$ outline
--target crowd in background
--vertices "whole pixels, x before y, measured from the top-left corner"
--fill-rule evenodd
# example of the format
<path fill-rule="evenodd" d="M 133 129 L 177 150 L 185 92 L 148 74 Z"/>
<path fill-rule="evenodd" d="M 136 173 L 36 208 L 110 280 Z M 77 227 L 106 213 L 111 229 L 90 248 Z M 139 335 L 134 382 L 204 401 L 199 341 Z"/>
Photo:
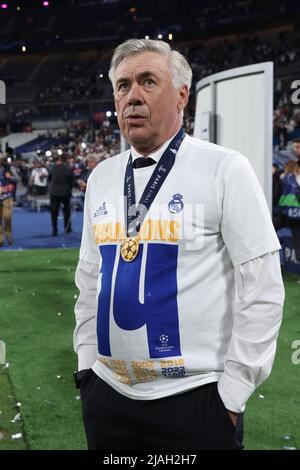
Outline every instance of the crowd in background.
<path fill-rule="evenodd" d="M 24 198 L 28 197 L 40 196 L 48 194 L 48 180 L 49 170 L 58 158 L 63 155 L 74 176 L 74 190 L 83 191 L 82 179 L 84 180 L 92 162 L 96 162 L 97 164 L 101 161 L 119 153 L 120 145 L 120 136 L 114 124 L 107 119 L 105 119 L 102 124 L 101 128 L 97 130 L 90 128 L 87 123 L 70 126 L 57 133 L 57 137 L 62 137 L 66 143 L 54 148 L 48 148 L 47 151 L 38 149 L 35 154 L 34 158 L 32 158 L 32 153 L 23 155 L 14 153 L 12 149 L 8 149 L 6 157 L 6 164 L 11 167 L 18 177 L 16 188 L 14 194 L 15 205 L 19 205 L 24 203 Z M 44 137 L 51 139 L 53 134 L 49 131 Z"/>

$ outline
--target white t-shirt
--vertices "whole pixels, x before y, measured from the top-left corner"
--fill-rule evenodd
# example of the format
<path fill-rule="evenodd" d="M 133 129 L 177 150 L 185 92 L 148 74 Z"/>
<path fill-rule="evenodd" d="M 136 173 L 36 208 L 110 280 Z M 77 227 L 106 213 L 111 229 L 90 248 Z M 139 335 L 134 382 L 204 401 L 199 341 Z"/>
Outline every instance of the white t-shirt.
<path fill-rule="evenodd" d="M 38 168 L 34 168 L 32 171 L 31 176 L 33 183 L 33 185 L 41 187 L 45 187 L 47 186 L 47 182 L 48 172 L 46 168 L 42 167 Z"/>
<path fill-rule="evenodd" d="M 120 248 L 125 235 L 124 202 L 124 179 L 129 150 L 98 165 L 89 178 L 85 202 L 84 224 L 80 259 L 100 267 L 97 300 L 97 323 L 98 357 L 93 367 L 94 372 L 123 395 L 136 399 L 153 399 L 181 392 L 219 379 L 224 369 L 224 362 L 232 332 L 233 321 L 232 300 L 234 289 L 234 267 L 264 254 L 279 250 L 280 245 L 273 227 L 268 208 L 261 187 L 247 158 L 234 151 L 186 136 L 176 156 L 175 163 L 154 201 L 141 228 L 139 254 L 133 262 L 127 263 L 120 258 Z M 137 202 L 155 167 L 154 166 L 134 170 Z M 168 143 L 151 156 L 157 161 Z M 132 151 L 134 159 L 139 155 Z M 91 321 L 91 329 L 96 327 Z"/>

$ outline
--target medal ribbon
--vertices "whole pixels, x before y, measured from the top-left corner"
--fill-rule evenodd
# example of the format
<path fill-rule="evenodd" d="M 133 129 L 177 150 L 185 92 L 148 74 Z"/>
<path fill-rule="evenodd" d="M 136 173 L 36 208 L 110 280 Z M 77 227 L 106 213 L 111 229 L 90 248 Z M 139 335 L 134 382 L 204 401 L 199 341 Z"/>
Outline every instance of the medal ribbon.
<path fill-rule="evenodd" d="M 139 232 L 143 222 L 154 200 L 175 162 L 175 157 L 185 136 L 185 131 L 181 128 L 175 137 L 171 141 L 158 162 L 152 174 L 140 199 L 138 206 L 136 207 L 135 189 L 134 182 L 133 161 L 132 156 L 130 153 L 126 168 L 124 186 L 124 195 L 126 199 L 125 209 L 126 231 L 128 237 L 135 237 Z"/>

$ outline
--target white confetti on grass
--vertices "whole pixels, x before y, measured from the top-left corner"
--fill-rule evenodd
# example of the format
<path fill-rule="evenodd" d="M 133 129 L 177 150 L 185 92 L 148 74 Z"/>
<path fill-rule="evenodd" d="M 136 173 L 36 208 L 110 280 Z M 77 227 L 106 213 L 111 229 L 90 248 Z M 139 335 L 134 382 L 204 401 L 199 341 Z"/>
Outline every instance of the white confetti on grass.
<path fill-rule="evenodd" d="M 22 406 L 21 402 L 17 402 L 15 406 L 15 407 L 19 407 L 18 408 Z"/>
<path fill-rule="evenodd" d="M 59 375 L 57 375 L 57 379 L 60 379 L 62 377 Z"/>
<path fill-rule="evenodd" d="M 296 447 L 284 446 L 283 445 L 283 449 L 286 450 L 297 450 Z"/>
<path fill-rule="evenodd" d="M 17 413 L 13 419 L 12 418 L 11 422 L 14 423 L 21 420 L 21 414 L 19 413 Z"/>
<path fill-rule="evenodd" d="M 60 316 L 63 314 L 60 312 L 58 312 L 57 315 Z"/>
<path fill-rule="evenodd" d="M 11 439 L 18 439 L 22 438 L 22 433 L 15 433 L 17 434 L 13 434 L 11 437 Z"/>
<path fill-rule="evenodd" d="M 259 397 L 260 399 L 264 399 L 265 398 L 264 395 L 260 394 Z"/>

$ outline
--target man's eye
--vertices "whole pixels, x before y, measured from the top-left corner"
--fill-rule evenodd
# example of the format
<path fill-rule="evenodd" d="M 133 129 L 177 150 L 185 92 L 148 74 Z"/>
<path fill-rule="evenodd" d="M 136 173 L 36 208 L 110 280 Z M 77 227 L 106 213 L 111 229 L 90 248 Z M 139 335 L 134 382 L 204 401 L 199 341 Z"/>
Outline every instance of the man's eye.
<path fill-rule="evenodd" d="M 154 80 L 149 78 L 147 79 L 145 79 L 144 84 L 148 86 L 151 85 L 155 84 Z"/>
<path fill-rule="evenodd" d="M 123 91 L 121 90 L 126 90 L 127 86 L 128 87 L 127 83 L 123 82 L 124 83 L 120 83 L 118 87 L 118 90 Z"/>

